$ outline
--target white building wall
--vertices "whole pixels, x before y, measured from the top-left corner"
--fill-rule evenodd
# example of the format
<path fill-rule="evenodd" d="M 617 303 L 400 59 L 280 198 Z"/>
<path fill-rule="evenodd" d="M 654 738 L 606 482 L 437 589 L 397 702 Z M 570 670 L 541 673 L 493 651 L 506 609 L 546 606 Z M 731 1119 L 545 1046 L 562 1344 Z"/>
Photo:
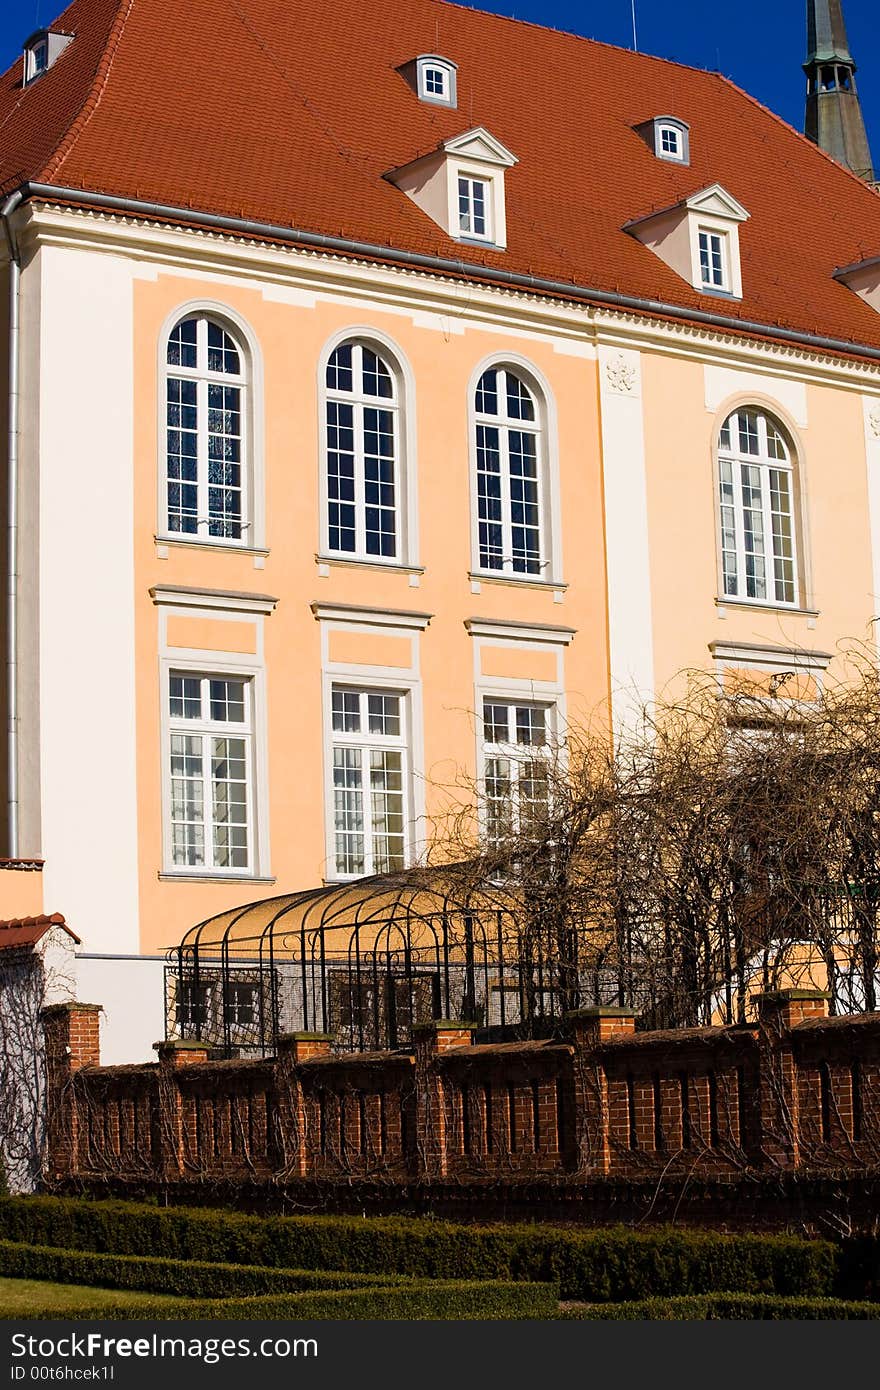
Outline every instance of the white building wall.
<path fill-rule="evenodd" d="M 103 1011 L 100 1018 L 100 1054 L 103 1066 L 154 1061 L 153 1044 L 165 1037 L 164 998 L 164 960 L 151 957 L 96 955 L 84 953 L 77 956 L 77 996 L 81 1002 L 101 1004 Z"/>
<path fill-rule="evenodd" d="M 133 558 L 133 307 L 131 263 L 111 255 L 47 246 L 42 251 L 39 450 L 39 537 L 40 788 L 45 910 L 61 910 L 89 951 L 132 953 L 138 950 L 137 839 Z"/>

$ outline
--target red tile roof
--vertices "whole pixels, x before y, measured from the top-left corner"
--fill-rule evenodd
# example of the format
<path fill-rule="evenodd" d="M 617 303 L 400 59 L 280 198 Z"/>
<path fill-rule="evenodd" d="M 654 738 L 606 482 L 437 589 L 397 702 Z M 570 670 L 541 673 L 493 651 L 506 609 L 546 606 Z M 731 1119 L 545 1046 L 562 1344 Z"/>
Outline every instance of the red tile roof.
<path fill-rule="evenodd" d="M 80 939 L 67 925 L 62 914 L 56 913 L 49 915 L 43 915 L 7 920 L 0 920 L 0 950 L 36 945 L 52 927 L 61 927 L 76 945 L 81 944 Z"/>
<path fill-rule="evenodd" d="M 74 0 L 57 23 L 77 36 L 47 74 L 22 91 L 20 62 L 0 80 L 0 192 L 30 180 L 197 209 L 474 263 L 726 315 L 880 348 L 880 317 L 833 276 L 834 269 L 880 252 L 880 197 L 729 81 L 714 74 L 436 0 L 340 0 L 329 14 L 324 0 Z M 483 125 L 520 159 L 507 174 L 508 251 L 502 253 L 454 242 L 382 175 L 476 125 Z M 744 299 L 739 303 L 698 294 L 650 251 L 622 230 L 624 223 L 674 203 L 717 181 L 752 213 L 741 229 Z M 458 110 L 420 103 L 396 68 L 419 53 L 438 51 L 458 63 Z M 656 159 L 633 127 L 657 114 L 673 114 L 691 124 L 691 165 L 684 167 Z"/>

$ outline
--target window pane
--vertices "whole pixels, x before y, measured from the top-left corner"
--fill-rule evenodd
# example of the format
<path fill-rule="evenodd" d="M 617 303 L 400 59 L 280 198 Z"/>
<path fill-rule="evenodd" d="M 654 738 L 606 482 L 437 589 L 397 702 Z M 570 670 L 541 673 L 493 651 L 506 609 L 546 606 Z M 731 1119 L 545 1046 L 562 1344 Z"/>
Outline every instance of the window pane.
<path fill-rule="evenodd" d="M 342 874 L 364 874 L 364 834 L 362 796 L 361 749 L 335 748 L 334 752 L 333 775 L 334 802 L 335 850 L 336 872 Z"/>
<path fill-rule="evenodd" d="M 201 680 L 196 677 L 185 677 L 172 674 L 169 683 L 170 705 L 170 714 L 172 718 L 181 718 L 196 719 L 201 717 Z"/>
<path fill-rule="evenodd" d="M 202 866 L 205 862 L 204 823 L 204 790 L 202 740 L 200 736 L 174 734 L 171 738 L 171 788 L 172 862 L 179 866 Z"/>
<path fill-rule="evenodd" d="M 210 699 L 210 716 L 212 720 L 227 723 L 243 723 L 245 719 L 245 689 L 244 682 L 230 679 L 211 679 L 209 683 Z"/>
<path fill-rule="evenodd" d="M 232 337 L 218 325 L 209 321 L 207 325 L 208 359 L 207 364 L 208 372 L 240 375 L 241 370 L 239 354 Z"/>
<path fill-rule="evenodd" d="M 400 697 L 396 695 L 371 694 L 367 696 L 368 712 L 368 725 L 370 733 L 390 737 L 400 737 Z"/>
<path fill-rule="evenodd" d="M 166 438 L 168 517 L 167 522 L 169 531 L 196 534 L 198 526 L 198 426 L 197 385 L 195 381 L 169 378 L 166 387 Z"/>
<path fill-rule="evenodd" d="M 760 469 L 747 465 L 741 465 L 741 491 L 745 561 L 746 597 L 766 598 L 765 546 Z"/>
<path fill-rule="evenodd" d="M 394 435 L 393 417 L 390 412 L 364 407 L 363 414 L 364 488 L 365 508 L 365 536 L 367 554 L 393 558 L 396 551 L 395 526 Z"/>
<path fill-rule="evenodd" d="M 360 703 L 360 695 L 358 691 L 334 688 L 331 695 L 332 707 L 332 726 L 334 731 L 353 733 L 359 733 L 361 728 Z"/>
<path fill-rule="evenodd" d="M 366 396 L 392 398 L 394 394 L 392 376 L 384 362 L 370 349 L 363 347 L 361 351 L 362 355 L 363 391 Z"/>
<path fill-rule="evenodd" d="M 327 401 L 327 474 L 330 550 L 353 553 L 357 546 L 355 496 L 354 408 L 350 405 Z"/>
<path fill-rule="evenodd" d="M 510 705 L 487 701 L 483 704 L 484 738 L 487 743 L 499 744 L 510 741 Z"/>
<path fill-rule="evenodd" d="M 402 756 L 400 752 L 372 749 L 370 753 L 370 780 L 373 865 L 375 872 L 387 872 L 404 868 L 404 817 Z"/>
<path fill-rule="evenodd" d="M 338 391 L 351 392 L 353 388 L 353 346 L 350 342 L 339 346 L 333 353 L 329 359 L 326 376 L 326 383 L 328 388 Z"/>
<path fill-rule="evenodd" d="M 513 825 L 511 798 L 510 761 L 502 758 L 491 758 L 486 760 L 485 784 L 487 833 L 490 843 L 497 845 L 512 833 Z"/>
<path fill-rule="evenodd" d="M 492 368 L 483 373 L 477 386 L 475 396 L 475 405 L 477 412 L 484 414 L 495 415 L 499 414 L 498 403 L 498 373 L 496 369 Z"/>
<path fill-rule="evenodd" d="M 482 425 L 477 425 L 477 466 L 479 551 L 481 568 L 501 569 L 504 562 L 500 433 L 499 428 Z"/>
<path fill-rule="evenodd" d="M 168 339 L 167 360 L 168 365 L 195 369 L 197 365 L 197 319 L 192 318 L 181 321 L 172 331 Z"/>
<path fill-rule="evenodd" d="M 213 834 L 215 867 L 246 868 L 248 864 L 247 790 L 247 745 L 245 739 L 235 738 L 212 740 Z"/>
<path fill-rule="evenodd" d="M 542 746 L 546 744 L 546 709 L 536 706 L 516 706 L 516 740 L 518 744 L 534 746 Z"/>

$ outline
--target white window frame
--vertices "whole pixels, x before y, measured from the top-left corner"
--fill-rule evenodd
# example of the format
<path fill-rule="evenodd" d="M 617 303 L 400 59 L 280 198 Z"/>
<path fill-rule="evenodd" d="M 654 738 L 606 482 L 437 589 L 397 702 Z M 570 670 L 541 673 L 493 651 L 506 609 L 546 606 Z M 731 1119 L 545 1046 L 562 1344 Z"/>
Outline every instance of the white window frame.
<path fill-rule="evenodd" d="M 764 607 L 797 609 L 801 600 L 802 577 L 800 559 L 799 486 L 797 453 L 787 432 L 777 417 L 760 405 L 743 403 L 726 413 L 715 434 L 714 467 L 719 558 L 718 599 L 719 604 L 741 602 Z M 774 592 L 763 597 L 748 594 L 747 558 L 742 490 L 742 469 L 743 465 L 756 468 L 760 474 L 761 514 L 765 552 L 765 588 Z M 777 555 L 774 545 L 771 472 L 782 472 L 788 476 L 791 557 Z M 744 454 L 733 441 L 738 416 L 746 413 L 755 415 L 758 423 L 758 454 Z M 777 597 L 776 560 L 790 558 L 792 594 L 791 598 Z M 771 457 L 767 443 L 767 423 L 775 429 L 786 452 L 785 460 Z M 736 593 L 726 593 L 725 553 L 736 554 Z M 732 483 L 732 500 L 722 496 L 722 463 L 730 463 Z M 721 510 L 732 507 L 735 549 L 725 546 L 725 535 L 729 528 Z M 721 433 L 725 426 L 731 427 L 731 448 L 722 449 Z"/>
<path fill-rule="evenodd" d="M 681 164 L 690 164 L 689 129 L 686 123 L 667 117 L 653 119 L 654 153 L 660 159 Z M 666 135 L 674 137 L 675 150 L 664 149 L 664 139 Z"/>
<path fill-rule="evenodd" d="M 551 766 L 558 749 L 560 716 L 558 698 L 532 694 L 527 697 L 510 691 L 496 693 L 482 688 L 478 691 L 479 707 L 477 719 L 480 736 L 479 766 L 480 788 L 480 819 L 482 834 L 490 841 L 489 799 L 487 794 L 488 770 L 491 762 L 504 759 L 509 765 L 510 801 L 513 813 L 512 835 L 516 838 L 521 832 L 520 815 L 520 782 L 524 779 L 526 764 L 543 759 Z M 515 738 L 491 743 L 486 732 L 485 708 L 487 704 L 506 708 L 508 733 L 515 732 L 518 709 L 541 709 L 545 716 L 545 740 L 543 744 L 519 743 Z"/>
<path fill-rule="evenodd" d="M 183 664 L 169 668 L 166 690 L 168 730 L 165 753 L 168 763 L 169 790 L 173 781 L 171 769 L 173 738 L 177 736 L 201 740 L 203 805 L 204 863 L 179 863 L 174 860 L 172 802 L 169 802 L 167 823 L 168 859 L 172 871 L 209 876 L 220 874 L 226 877 L 252 877 L 255 854 L 255 806 L 254 697 L 252 680 L 241 675 L 195 670 Z M 236 866 L 214 862 L 214 781 L 212 773 L 213 743 L 215 739 L 237 739 L 245 744 L 246 865 Z M 210 705 L 210 684 L 221 679 L 242 684 L 244 696 L 244 719 L 240 721 L 213 720 L 205 711 Z M 198 718 L 174 715 L 170 709 L 171 683 L 174 678 L 198 681 L 202 711 Z"/>
<path fill-rule="evenodd" d="M 212 549 L 226 549 L 265 554 L 265 431 L 263 409 L 263 363 L 258 341 L 249 324 L 230 307 L 218 301 L 199 299 L 179 304 L 165 319 L 158 339 L 157 440 L 157 521 L 156 540 L 160 543 Z M 170 530 L 168 526 L 167 455 L 167 376 L 195 377 L 193 370 L 180 372 L 166 362 L 169 335 L 184 318 L 203 317 L 214 322 L 233 338 L 240 355 L 242 375 L 225 377 L 226 384 L 241 386 L 242 392 L 242 518 L 240 539 L 208 535 L 206 509 L 203 522 L 194 533 Z M 203 518 L 202 497 L 207 495 L 206 467 L 200 480 L 199 517 Z M 199 431 L 207 431 L 207 421 L 199 419 Z M 207 446 L 202 444 L 205 464 L 207 460 Z M 223 385 L 224 378 L 218 374 L 216 381 Z"/>
<path fill-rule="evenodd" d="M 337 333 L 326 345 L 318 360 L 318 434 L 320 529 L 317 554 L 318 561 L 377 566 L 384 568 L 418 569 L 419 553 L 417 444 L 414 378 L 407 358 L 390 338 L 370 326 L 354 325 Z M 393 377 L 395 392 L 393 400 L 377 399 L 375 403 L 381 408 L 390 407 L 394 416 L 395 440 L 395 511 L 396 553 L 394 557 L 369 554 L 363 542 L 365 527 L 363 503 L 363 441 L 356 438 L 356 521 L 358 544 L 354 551 L 331 550 L 329 546 L 330 532 L 328 472 L 328 442 L 327 404 L 330 399 L 354 402 L 360 398 L 354 393 L 338 393 L 326 387 L 327 366 L 335 350 L 350 341 L 379 354 Z"/>
<path fill-rule="evenodd" d="M 456 65 L 438 55 L 422 55 L 416 60 L 417 82 L 417 94 L 420 100 L 427 103 L 453 108 L 457 107 L 457 72 Z M 438 72 L 442 79 L 442 89 L 439 93 L 431 91 L 428 86 L 428 74 L 432 72 Z"/>
<path fill-rule="evenodd" d="M 700 278 L 701 288 L 713 292 L 730 292 L 730 263 L 728 234 L 718 229 L 700 225 L 697 234 L 700 262 Z M 706 279 L 707 267 L 704 263 L 704 241 L 710 279 Z M 715 279 L 716 270 L 715 261 L 716 253 L 718 261 L 717 272 L 721 278 Z"/>
<path fill-rule="evenodd" d="M 468 408 L 471 491 L 472 541 L 471 575 L 474 579 L 499 580 L 517 583 L 562 584 L 562 548 L 561 543 L 558 439 L 555 404 L 549 385 L 531 363 L 513 353 L 485 358 L 473 372 L 469 385 Z M 481 564 L 477 435 L 477 424 L 491 423 L 492 417 L 478 415 L 476 408 L 476 390 L 483 375 L 488 369 L 508 370 L 521 379 L 532 395 L 536 405 L 536 418 L 533 427 L 537 436 L 540 555 L 538 573 L 530 573 L 513 570 L 513 558 L 505 549 L 506 562 L 502 568 L 488 568 Z M 507 498 L 502 495 L 503 546 L 512 549 L 512 536 L 510 519 L 509 466 L 505 474 L 505 458 L 510 458 L 502 441 L 502 477 L 508 480 Z M 501 424 L 506 417 L 494 417 L 502 429 L 515 428 L 517 423 Z"/>
<path fill-rule="evenodd" d="M 26 60 L 25 85 L 28 85 L 48 70 L 50 64 L 48 36 L 39 40 L 26 50 Z M 38 56 L 42 51 L 43 57 L 42 65 L 38 65 Z"/>
<path fill-rule="evenodd" d="M 326 881 L 348 882 L 377 873 L 398 871 L 376 867 L 376 855 L 371 826 L 370 799 L 369 770 L 367 754 L 374 749 L 401 753 L 403 824 L 403 867 L 409 867 L 414 857 L 414 802 L 413 793 L 414 723 L 416 714 L 412 688 L 408 683 L 357 674 L 334 673 L 325 677 L 325 723 L 327 743 L 325 786 L 325 801 L 327 836 L 327 864 Z M 352 748 L 361 752 L 361 803 L 363 815 L 364 865 L 362 872 L 347 872 L 337 867 L 335 808 L 335 752 L 336 748 Z M 370 695 L 390 695 L 400 700 L 400 735 L 383 737 L 364 728 L 367 715 L 367 702 Z M 335 730 L 333 726 L 333 693 L 340 690 L 358 693 L 362 728 L 356 733 Z"/>
<path fill-rule="evenodd" d="M 494 243 L 494 200 L 493 179 L 485 174 L 461 168 L 457 172 L 458 211 L 457 234 L 460 239 L 483 242 Z M 474 221 L 475 185 L 482 189 L 484 231 L 476 231 L 471 224 L 467 227 L 462 226 L 462 218 L 466 215 L 470 224 Z M 462 213 L 463 183 L 466 187 L 467 214 Z"/>
<path fill-rule="evenodd" d="M 246 880 L 270 881 L 268 823 L 268 772 L 266 676 L 262 660 L 246 661 L 232 654 L 180 648 L 169 649 L 163 642 L 165 654 L 161 657 L 159 670 L 161 783 L 162 791 L 162 865 L 159 875 L 164 879 L 184 879 L 241 881 Z M 172 672 L 217 678 L 239 679 L 248 683 L 250 698 L 249 827 L 249 867 L 245 870 L 174 864 L 172 844 L 171 733 L 183 725 L 170 719 L 170 677 Z M 193 616 L 190 610 L 162 606 L 159 622 L 163 624 L 168 617 Z M 237 616 L 218 609 L 214 616 L 221 618 Z"/>

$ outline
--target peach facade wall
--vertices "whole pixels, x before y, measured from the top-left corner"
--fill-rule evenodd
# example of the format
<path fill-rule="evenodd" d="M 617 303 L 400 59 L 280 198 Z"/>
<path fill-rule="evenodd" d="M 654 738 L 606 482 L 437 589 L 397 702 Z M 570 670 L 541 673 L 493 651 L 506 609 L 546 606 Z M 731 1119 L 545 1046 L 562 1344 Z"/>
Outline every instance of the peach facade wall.
<path fill-rule="evenodd" d="M 826 680 L 844 679 L 849 666 L 838 650 L 841 644 L 871 642 L 874 607 L 871 542 L 862 401 L 856 392 L 808 382 L 803 390 L 807 423 L 796 422 L 791 411 L 791 381 L 781 380 L 776 395 L 766 377 L 739 371 L 737 389 L 708 409 L 704 363 L 680 357 L 646 353 L 643 357 L 646 463 L 650 538 L 651 594 L 655 647 L 655 688 L 659 695 L 678 690 L 677 673 L 694 668 L 711 669 L 709 642 L 768 645 L 833 654 Z M 715 445 L 718 428 L 731 410 L 748 401 L 777 415 L 795 445 L 801 485 L 801 537 L 800 612 L 780 607 L 719 602 L 719 567 Z"/>
<path fill-rule="evenodd" d="M 334 300 L 307 307 L 248 287 L 160 273 L 155 280 L 135 283 L 135 596 L 141 949 L 150 953 L 174 944 L 192 923 L 237 903 L 320 883 L 326 870 L 323 820 L 315 805 L 324 788 L 320 629 L 309 607 L 314 601 L 426 612 L 434 615 L 419 639 L 424 708 L 424 752 L 429 815 L 436 795 L 432 783 L 449 784 L 461 768 L 474 775 L 474 651 L 464 624 L 469 616 L 571 626 L 578 634 L 564 656 L 569 717 L 592 713 L 607 695 L 602 505 L 595 360 L 554 350 L 552 338 L 493 331 L 449 320 L 447 332 L 419 322 L 419 316 Z M 272 883 L 161 880 L 161 767 L 157 611 L 148 594 L 155 583 L 270 594 L 278 598 L 277 610 L 265 619 L 265 661 L 268 674 L 269 816 Z M 171 543 L 165 559 L 156 543 L 158 447 L 157 435 L 158 343 L 163 325 L 176 307 L 202 299 L 226 303 L 247 322 L 261 347 L 264 371 L 267 532 L 265 557 Z M 409 363 L 415 383 L 420 565 L 425 568 L 415 588 L 408 573 L 332 562 L 325 577 L 319 573 L 318 361 L 332 335 L 371 327 L 393 340 Z M 561 464 L 563 597 L 558 603 L 550 586 L 487 581 L 474 594 L 469 577 L 471 562 L 468 395 L 474 368 L 492 352 L 511 353 L 532 363 L 554 392 Z M 531 678 L 544 679 L 541 653 Z"/>

